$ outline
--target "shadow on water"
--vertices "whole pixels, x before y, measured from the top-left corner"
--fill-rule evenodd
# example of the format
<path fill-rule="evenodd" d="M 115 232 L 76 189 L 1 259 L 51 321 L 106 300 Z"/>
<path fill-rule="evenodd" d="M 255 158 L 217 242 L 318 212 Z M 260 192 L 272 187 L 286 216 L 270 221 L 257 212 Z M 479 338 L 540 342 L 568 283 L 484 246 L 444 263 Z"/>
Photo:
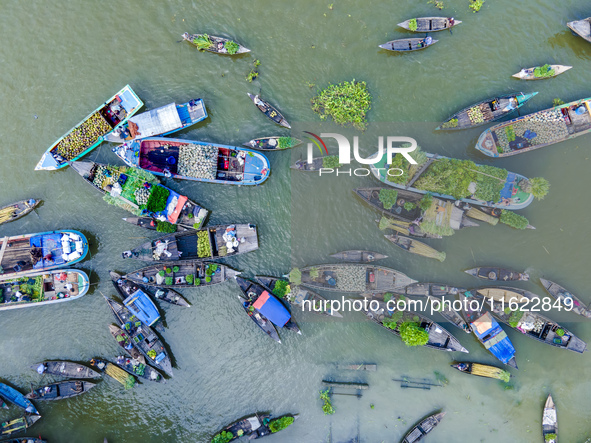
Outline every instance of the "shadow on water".
<path fill-rule="evenodd" d="M 570 50 L 579 58 L 591 59 L 591 44 L 573 32 L 569 28 L 549 38 L 548 41 L 552 48 L 558 47 L 571 49 Z"/>

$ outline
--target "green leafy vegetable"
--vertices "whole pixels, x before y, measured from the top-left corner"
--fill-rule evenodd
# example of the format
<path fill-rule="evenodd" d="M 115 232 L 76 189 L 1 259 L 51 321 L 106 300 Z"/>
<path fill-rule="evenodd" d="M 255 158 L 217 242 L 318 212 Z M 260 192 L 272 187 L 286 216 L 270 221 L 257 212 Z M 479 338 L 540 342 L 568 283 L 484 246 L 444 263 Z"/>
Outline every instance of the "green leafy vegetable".
<path fill-rule="evenodd" d="M 388 210 L 392 208 L 396 204 L 397 200 L 398 192 L 395 190 L 382 188 L 379 192 L 379 199 L 382 204 L 384 209 Z"/>

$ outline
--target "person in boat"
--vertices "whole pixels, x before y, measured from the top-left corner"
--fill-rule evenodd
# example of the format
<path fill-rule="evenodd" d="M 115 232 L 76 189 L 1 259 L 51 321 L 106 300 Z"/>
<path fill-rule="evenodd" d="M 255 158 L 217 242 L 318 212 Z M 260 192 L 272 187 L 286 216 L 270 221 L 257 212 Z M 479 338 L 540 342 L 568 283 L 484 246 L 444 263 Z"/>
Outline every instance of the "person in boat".
<path fill-rule="evenodd" d="M 431 36 L 427 36 L 424 40 L 425 46 L 427 46 L 431 45 L 433 40 Z"/>
<path fill-rule="evenodd" d="M 468 370 L 468 364 L 464 363 L 459 363 L 457 367 L 458 369 L 459 370 L 463 372 Z"/>
<path fill-rule="evenodd" d="M 454 26 L 455 22 L 454 18 L 452 17 L 450 18 L 448 18 L 447 23 L 447 27 L 451 28 L 452 27 Z"/>
<path fill-rule="evenodd" d="M 33 246 L 30 251 L 32 264 L 34 265 L 42 259 L 43 257 L 41 248 L 34 246 Z"/>
<path fill-rule="evenodd" d="M 260 99 L 258 93 L 256 96 L 255 94 L 254 102 L 259 108 L 265 112 L 267 108 L 264 102 Z"/>

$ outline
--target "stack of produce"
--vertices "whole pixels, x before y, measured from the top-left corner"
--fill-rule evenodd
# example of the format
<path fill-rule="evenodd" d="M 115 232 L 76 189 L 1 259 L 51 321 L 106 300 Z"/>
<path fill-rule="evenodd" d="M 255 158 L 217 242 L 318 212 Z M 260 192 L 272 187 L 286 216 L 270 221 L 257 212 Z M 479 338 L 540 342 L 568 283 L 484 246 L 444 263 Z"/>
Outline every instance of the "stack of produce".
<path fill-rule="evenodd" d="M 216 178 L 218 154 L 218 148 L 210 145 L 206 146 L 191 144 L 181 145 L 179 150 L 178 169 L 178 174 L 185 176 L 213 180 Z"/>
<path fill-rule="evenodd" d="M 517 138 L 521 138 L 527 141 L 531 146 L 536 145 L 550 143 L 563 139 L 568 136 L 568 129 L 560 110 L 553 109 L 534 114 L 530 118 L 517 121 L 511 125 L 506 127 L 493 130 L 498 146 L 502 148 L 505 153 L 510 150 L 509 143 Z"/>
<path fill-rule="evenodd" d="M 350 266 L 344 265 L 336 268 L 336 288 L 348 292 L 361 292 L 365 290 L 366 275 L 366 271 L 364 267 Z"/>
<path fill-rule="evenodd" d="M 71 160 L 80 154 L 85 150 L 96 143 L 100 137 L 110 132 L 112 128 L 98 111 L 95 113 L 64 137 L 57 145 L 57 153 L 67 160 Z"/>
<path fill-rule="evenodd" d="M 137 203 L 139 206 L 143 206 L 147 204 L 150 195 L 150 191 L 144 187 L 139 187 L 141 188 L 136 189 L 134 193 L 135 199 Z"/>
<path fill-rule="evenodd" d="M 211 253 L 211 249 L 209 237 L 209 234 L 207 230 L 202 230 L 197 233 L 198 240 L 197 247 L 198 257 L 202 258 L 206 257 L 210 257 Z"/>
<path fill-rule="evenodd" d="M 482 113 L 482 112 L 478 106 L 475 106 L 469 109 L 468 109 L 467 113 L 471 122 L 474 124 L 484 123 L 484 117 Z"/>

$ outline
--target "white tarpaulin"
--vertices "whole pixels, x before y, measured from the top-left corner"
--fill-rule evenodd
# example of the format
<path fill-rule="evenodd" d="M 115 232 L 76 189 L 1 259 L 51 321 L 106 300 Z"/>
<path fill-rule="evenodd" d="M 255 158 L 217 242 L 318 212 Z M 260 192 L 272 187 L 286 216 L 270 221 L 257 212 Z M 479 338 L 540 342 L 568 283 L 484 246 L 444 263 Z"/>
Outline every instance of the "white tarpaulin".
<path fill-rule="evenodd" d="M 543 418 L 543 425 L 548 425 L 553 426 L 557 423 L 556 410 L 554 409 L 544 409 Z"/>
<path fill-rule="evenodd" d="M 182 127 L 182 123 L 179 116 L 175 103 L 174 103 L 134 116 L 130 120 L 138 126 L 139 137 L 142 138 L 166 133 Z"/>

